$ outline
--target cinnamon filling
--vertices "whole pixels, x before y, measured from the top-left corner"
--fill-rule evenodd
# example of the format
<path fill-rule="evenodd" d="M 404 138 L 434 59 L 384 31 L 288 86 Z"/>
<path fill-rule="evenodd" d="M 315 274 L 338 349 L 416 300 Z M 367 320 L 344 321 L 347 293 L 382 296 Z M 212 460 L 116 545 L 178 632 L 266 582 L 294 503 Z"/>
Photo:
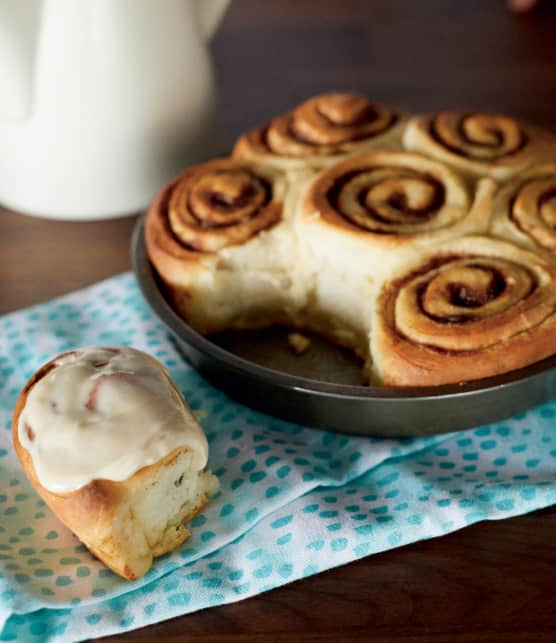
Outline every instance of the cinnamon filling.
<path fill-rule="evenodd" d="M 34 432 L 29 424 L 25 423 L 24 428 L 25 431 L 30 442 L 34 441 L 35 437 L 35 433 Z"/>
<path fill-rule="evenodd" d="M 459 116 L 450 130 L 450 124 L 444 121 L 456 119 L 444 114 L 438 115 L 431 120 L 428 129 L 428 133 L 435 142 L 456 155 L 483 162 L 493 162 L 517 154 L 528 144 L 528 138 L 517 122 L 505 117 L 492 114 L 480 114 L 466 113 Z"/>
<path fill-rule="evenodd" d="M 505 281 L 503 275 L 496 270 L 492 270 L 490 275 L 491 279 L 487 287 L 482 289 L 477 289 L 463 283 L 451 283 L 448 288 L 450 302 L 455 306 L 467 308 L 479 308 L 499 297 L 504 291 L 506 287 Z"/>
<path fill-rule="evenodd" d="M 339 142 L 334 141 L 326 142 L 316 141 L 301 131 L 299 126 L 293 118 L 287 132 L 292 139 L 304 144 L 317 148 L 327 145 L 336 145 L 338 153 L 342 143 L 357 142 L 381 134 L 394 125 L 397 119 L 396 115 L 391 115 L 386 123 L 378 130 L 371 135 L 367 132 L 363 131 L 359 133 L 352 133 Z M 362 119 L 357 122 L 335 122 L 327 119 L 327 126 L 331 129 L 349 126 L 350 127 L 355 127 L 370 123 L 377 117 L 374 111 L 375 117 L 373 118 Z M 271 150 L 267 134 L 264 138 L 266 146 Z"/>
<path fill-rule="evenodd" d="M 412 283 L 431 273 L 431 279 L 420 284 L 416 291 L 416 303 L 419 314 L 438 324 L 464 324 L 486 318 L 484 312 L 480 310 L 499 300 L 504 296 L 511 299 L 501 303 L 501 309 L 486 314 L 497 314 L 507 309 L 508 305 L 513 305 L 530 297 L 536 289 L 538 284 L 534 275 L 525 266 L 515 266 L 508 261 L 508 275 L 498 268 L 483 264 L 478 257 L 447 256 L 443 258 L 436 258 L 395 285 L 395 291 L 399 292 Z M 438 271 L 442 267 L 463 259 L 470 259 L 461 267 L 449 268 L 445 271 Z M 452 269 L 463 279 L 450 281 Z M 516 291 L 512 296 L 511 288 Z"/>
<path fill-rule="evenodd" d="M 250 185 L 244 187 L 242 191 L 238 196 L 221 193 L 209 193 L 206 195 L 206 199 L 210 204 L 212 206 L 219 209 L 228 210 L 232 210 L 238 207 L 243 207 L 248 204 L 255 194 L 255 189 Z"/>
<path fill-rule="evenodd" d="M 201 229 L 224 228 L 236 225 L 239 221 L 251 218 L 257 214 L 258 210 L 270 201 L 270 187 L 264 180 L 244 170 L 231 171 L 208 172 L 192 182 L 188 194 L 186 207 Z"/>
<path fill-rule="evenodd" d="M 315 97 L 302 103 L 291 112 L 281 115 L 250 135 L 257 145 L 261 145 L 268 151 L 279 156 L 302 158 L 311 155 L 330 155 L 342 153 L 348 143 L 355 143 L 378 136 L 393 126 L 398 119 L 398 115 L 389 108 L 372 103 L 362 96 L 354 94 L 334 93 Z"/>
<path fill-rule="evenodd" d="M 361 96 L 353 95 L 340 95 L 334 99 L 328 98 L 317 103 L 316 111 L 319 116 L 332 126 L 358 125 L 374 121 L 379 117 L 378 113 L 374 106 Z"/>
<path fill-rule="evenodd" d="M 244 243 L 260 232 L 273 226 L 281 219 L 282 205 L 275 196 L 273 183 L 264 176 L 254 173 L 249 167 L 231 160 L 221 160 L 198 166 L 185 174 L 169 187 L 159 207 L 161 221 L 173 241 L 182 248 L 192 251 L 211 253 L 228 246 Z M 276 181 L 284 180 L 277 176 Z"/>
<path fill-rule="evenodd" d="M 395 234 L 400 232 L 391 226 L 408 225 L 418 225 L 431 220 L 445 203 L 445 189 L 441 182 L 427 174 L 419 174 L 409 169 L 397 168 L 372 167 L 348 172 L 337 180 L 329 190 L 326 197 L 332 208 L 348 222 L 361 230 L 382 234 Z M 352 197 L 346 192 L 359 176 L 363 184 Z M 366 215 L 364 216 L 356 212 L 354 205 Z M 373 225 L 373 221 L 383 225 Z M 368 173 L 368 181 L 364 178 Z M 387 172 L 386 176 L 380 175 Z"/>

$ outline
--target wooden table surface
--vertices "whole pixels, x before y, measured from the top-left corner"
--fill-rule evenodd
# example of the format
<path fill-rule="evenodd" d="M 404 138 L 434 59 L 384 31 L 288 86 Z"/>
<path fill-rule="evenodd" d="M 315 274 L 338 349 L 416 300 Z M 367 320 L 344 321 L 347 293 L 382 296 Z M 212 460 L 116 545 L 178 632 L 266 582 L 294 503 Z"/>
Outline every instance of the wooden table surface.
<path fill-rule="evenodd" d="M 317 92 L 333 88 L 356 89 L 380 101 L 416 110 L 463 106 L 499 109 L 556 129 L 556 3 L 546 2 L 531 14 L 517 18 L 506 13 L 503 0 L 313 0 L 234 0 L 212 46 L 220 87 L 223 127 L 222 148 L 228 147 L 239 132 Z M 126 639 L 202 641 L 389 641 L 556 641 L 556 513 L 554 509 L 511 520 L 480 524 L 436 540 L 427 541 L 370 557 L 236 604 L 215 608 L 129 633 Z M 134 218 L 98 223 L 65 223 L 29 218 L 3 210 L 0 214 L 0 312 L 7 312 L 83 286 L 129 268 L 128 241 Z"/>

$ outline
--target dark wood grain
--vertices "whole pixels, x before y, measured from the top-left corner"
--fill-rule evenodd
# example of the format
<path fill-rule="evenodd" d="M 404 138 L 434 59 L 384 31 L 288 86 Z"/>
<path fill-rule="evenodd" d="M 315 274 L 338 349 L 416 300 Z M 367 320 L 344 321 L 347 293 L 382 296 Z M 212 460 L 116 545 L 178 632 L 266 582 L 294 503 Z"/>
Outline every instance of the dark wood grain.
<path fill-rule="evenodd" d="M 415 110 L 465 106 L 499 109 L 556 129 L 556 4 L 548 1 L 530 15 L 517 18 L 506 13 L 504 0 L 264 0 L 235 0 L 212 45 L 222 105 L 222 149 L 229 147 L 237 134 L 314 93 L 333 88 L 357 89 L 378 100 Z M 128 640 L 172 640 L 204 642 L 293 641 L 434 641 L 556 641 L 556 510 L 495 523 L 484 523 L 444 537 L 377 555 L 245 601 L 189 615 L 119 637 Z M 128 244 L 133 218 L 100 223 L 74 224 L 39 220 L 0 211 L 0 312 L 6 312 L 72 290 L 129 268 Z"/>
<path fill-rule="evenodd" d="M 556 578 L 556 510 L 547 511 L 494 524 L 480 524 L 442 538 L 383 553 L 242 602 L 201 612 L 132 632 L 120 638 L 131 640 L 149 640 L 210 642 L 287 641 L 326 641 L 343 642 L 371 640 L 392 643 L 396 641 L 432 642 L 463 641 L 556 641 L 556 594 L 553 589 Z"/>
<path fill-rule="evenodd" d="M 130 263 L 128 248 L 131 233 L 136 217 L 131 217 L 109 221 L 72 223 L 48 220 L 20 215 L 0 208 L 0 314 L 46 300 L 85 286 L 129 269 Z"/>

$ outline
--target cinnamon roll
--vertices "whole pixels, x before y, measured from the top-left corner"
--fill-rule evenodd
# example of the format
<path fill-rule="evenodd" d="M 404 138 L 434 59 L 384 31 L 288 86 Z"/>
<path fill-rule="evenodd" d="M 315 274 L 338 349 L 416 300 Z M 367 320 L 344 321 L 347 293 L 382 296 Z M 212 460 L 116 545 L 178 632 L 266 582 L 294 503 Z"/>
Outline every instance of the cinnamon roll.
<path fill-rule="evenodd" d="M 240 328 L 262 326 L 285 318 L 289 309 L 303 293 L 303 286 L 292 282 L 289 269 L 296 251 L 288 200 L 295 193 L 295 189 L 288 190 L 288 182 L 280 171 L 243 161 L 223 158 L 190 168 L 164 188 L 149 209 L 145 226 L 145 236 L 148 253 L 178 312 L 202 333 L 208 334 L 232 327 Z"/>
<path fill-rule="evenodd" d="M 290 112 L 276 117 L 264 126 L 242 135 L 236 143 L 233 154 L 235 158 L 250 159 L 284 169 L 312 166 L 321 167 L 331 164 L 343 155 L 375 147 L 379 144 L 384 147 L 399 142 L 400 128 L 403 119 L 401 113 L 390 108 L 370 101 L 359 94 L 347 93 L 327 93 L 309 99 Z"/>
<path fill-rule="evenodd" d="M 407 149 L 423 153 L 448 163 L 475 176 L 489 176 L 501 181 L 506 180 L 533 163 L 547 159 L 556 153 L 556 137 L 550 133 L 501 114 L 482 112 L 449 111 L 413 117 L 408 123 L 403 136 L 403 143 Z"/>
<path fill-rule="evenodd" d="M 91 347 L 67 352 L 51 360 L 35 373 L 21 392 L 14 412 L 12 431 L 15 451 L 30 482 L 49 507 L 69 529 L 75 533 L 88 549 L 116 573 L 129 580 L 139 578 L 151 567 L 154 558 L 175 549 L 191 535 L 185 524 L 201 511 L 218 488 L 218 481 L 205 467 L 208 455 L 207 439 L 166 369 L 149 355 L 130 348 Z"/>
<path fill-rule="evenodd" d="M 366 353 L 370 307 L 379 287 L 397 266 L 412 257 L 418 249 L 458 235 L 486 231 L 495 184 L 489 179 L 482 180 L 476 190 L 468 185 L 453 171 L 439 163 L 416 154 L 376 151 L 349 158 L 322 172 L 312 183 L 304 196 L 296 226 L 304 247 L 302 262 L 304 272 L 313 284 L 313 316 L 322 310 L 326 328 L 335 327 L 342 343 L 355 346 L 358 352 Z"/>
<path fill-rule="evenodd" d="M 453 111 L 406 118 L 402 113 L 350 93 L 327 93 L 315 97 L 239 138 L 231 156 L 191 168 L 164 189 L 150 208 L 145 227 L 148 252 L 178 312 L 202 334 L 237 328 L 263 327 L 274 323 L 315 331 L 356 351 L 386 384 L 404 385 L 436 384 L 474 379 L 516 368 L 556 351 L 552 341 L 553 272 L 556 247 L 556 135 L 497 113 Z"/>
<path fill-rule="evenodd" d="M 556 257 L 556 163 L 548 163 L 532 167 L 525 173 L 520 175 L 503 188 L 494 200 L 492 230 L 495 235 L 511 239 L 523 245 L 546 250 Z"/>
<path fill-rule="evenodd" d="M 385 284 L 379 296 L 372 320 L 371 345 L 375 375 L 383 384 L 398 386 L 425 386 L 468 381 L 504 373 L 530 364 L 556 353 L 556 266 L 534 253 L 509 243 L 478 236 L 470 236 L 447 242 L 430 251 L 398 272 L 397 278 Z"/>

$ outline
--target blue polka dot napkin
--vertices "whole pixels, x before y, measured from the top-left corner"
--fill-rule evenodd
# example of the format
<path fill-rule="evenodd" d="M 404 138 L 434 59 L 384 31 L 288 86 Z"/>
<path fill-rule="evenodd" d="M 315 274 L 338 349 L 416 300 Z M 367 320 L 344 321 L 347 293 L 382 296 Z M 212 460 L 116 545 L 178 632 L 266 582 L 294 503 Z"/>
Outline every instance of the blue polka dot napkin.
<path fill-rule="evenodd" d="M 289 424 L 244 408 L 207 384 L 180 357 L 167 334 L 142 299 L 132 274 L 124 274 L 89 288 L 0 319 L 0 641 L 78 640 L 129 630 L 203 608 L 233 602 L 379 551 L 452 532 L 482 519 L 498 520 L 556 503 L 556 401 L 502 423 L 448 435 L 400 440 L 350 437 Z M 131 345 L 150 352 L 167 366 L 205 428 L 210 445 L 210 467 L 220 478 L 221 490 L 204 513 L 192 521 L 192 536 L 180 549 L 158 560 L 147 576 L 133 583 L 124 582 L 96 561 L 45 507 L 20 470 L 11 445 L 10 415 L 17 396 L 28 377 L 51 356 L 73 347 L 92 344 Z"/>

